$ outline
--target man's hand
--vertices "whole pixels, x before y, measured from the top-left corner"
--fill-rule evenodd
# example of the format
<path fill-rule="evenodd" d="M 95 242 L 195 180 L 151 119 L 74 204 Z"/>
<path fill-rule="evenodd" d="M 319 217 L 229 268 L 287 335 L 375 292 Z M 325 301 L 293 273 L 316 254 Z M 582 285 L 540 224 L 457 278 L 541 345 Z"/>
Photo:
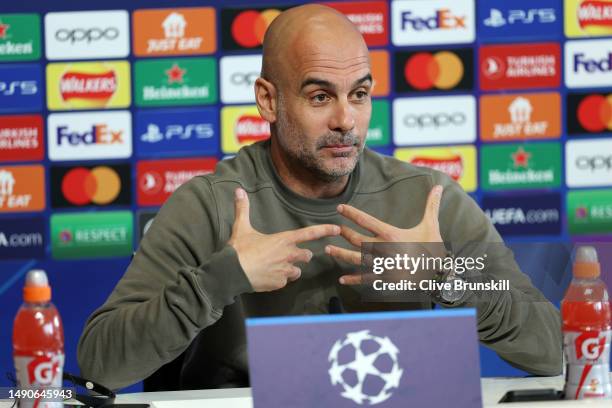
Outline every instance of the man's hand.
<path fill-rule="evenodd" d="M 235 192 L 235 219 L 232 230 L 232 234 L 228 242 L 236 251 L 241 265 L 253 288 L 257 292 L 277 290 L 284 287 L 289 281 L 293 281 L 299 278 L 301 274 L 301 269 L 293 264 L 299 262 L 306 263 L 310 261 L 313 255 L 310 250 L 298 248 L 298 243 L 319 239 L 328 236 L 340 235 L 341 230 L 337 225 L 325 224 L 272 234 L 263 234 L 255 230 L 251 225 L 250 221 L 248 196 L 243 189 L 239 188 Z"/>
<path fill-rule="evenodd" d="M 409 229 L 401 229 L 385 223 L 366 213 L 351 206 L 342 204 L 338 206 L 338 212 L 356 224 L 375 234 L 373 237 L 361 234 L 343 224 L 341 228 L 341 235 L 355 247 L 361 248 L 362 242 L 387 242 L 442 243 L 441 233 L 440 235 L 438 216 L 443 187 L 438 185 L 431 190 L 427 200 L 424 216 L 418 225 Z M 361 251 L 350 250 L 331 245 L 327 245 L 325 249 L 326 253 L 334 257 L 355 265 L 361 265 Z M 353 285 L 361 283 L 361 274 L 340 276 L 340 284 Z M 435 252 L 433 256 L 444 256 L 443 245 L 434 245 Z"/>

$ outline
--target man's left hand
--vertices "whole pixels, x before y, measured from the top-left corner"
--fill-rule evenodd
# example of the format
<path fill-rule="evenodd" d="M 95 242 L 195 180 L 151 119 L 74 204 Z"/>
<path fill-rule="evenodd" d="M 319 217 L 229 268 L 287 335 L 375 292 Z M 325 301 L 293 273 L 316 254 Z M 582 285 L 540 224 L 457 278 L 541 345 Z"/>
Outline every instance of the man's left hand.
<path fill-rule="evenodd" d="M 428 197 L 423 218 L 419 224 L 412 228 L 402 229 L 383 222 L 372 216 L 350 205 L 342 204 L 338 206 L 338 212 L 345 217 L 374 234 L 374 236 L 367 236 L 359 233 L 345 225 L 341 225 L 341 235 L 355 247 L 360 248 L 363 242 L 396 242 L 431 243 L 442 242 L 438 220 L 439 210 L 443 189 L 441 185 L 436 185 L 431 190 Z M 327 245 L 325 250 L 328 255 L 355 265 L 361 265 L 361 255 L 360 251 L 346 249 L 331 245 Z M 361 283 L 361 274 L 343 275 L 339 280 L 341 284 L 352 285 Z"/>

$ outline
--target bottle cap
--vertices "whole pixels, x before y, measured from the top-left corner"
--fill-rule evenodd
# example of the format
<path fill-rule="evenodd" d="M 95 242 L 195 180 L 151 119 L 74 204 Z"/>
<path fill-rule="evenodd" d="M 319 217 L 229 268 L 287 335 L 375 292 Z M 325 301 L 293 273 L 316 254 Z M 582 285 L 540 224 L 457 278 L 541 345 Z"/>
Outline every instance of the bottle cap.
<path fill-rule="evenodd" d="M 24 301 L 32 303 L 43 303 L 51 301 L 51 289 L 48 283 L 48 279 L 44 270 L 30 270 L 26 276 L 26 280 L 23 292 Z"/>
<path fill-rule="evenodd" d="M 591 246 L 580 246 L 576 249 L 576 253 L 573 268 L 573 275 L 578 278 L 598 278 L 600 275 L 600 265 L 598 261 L 597 250 Z"/>

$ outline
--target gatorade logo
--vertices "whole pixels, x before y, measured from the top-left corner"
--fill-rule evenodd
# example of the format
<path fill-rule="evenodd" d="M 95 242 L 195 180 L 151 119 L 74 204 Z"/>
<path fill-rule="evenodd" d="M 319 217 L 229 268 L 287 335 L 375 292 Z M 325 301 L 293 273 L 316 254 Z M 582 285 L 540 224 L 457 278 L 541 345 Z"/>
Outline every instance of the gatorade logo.
<path fill-rule="evenodd" d="M 585 358 L 589 360 L 597 360 L 601 355 L 604 349 L 606 341 L 605 333 L 602 337 L 600 331 L 592 331 L 590 332 L 582 332 L 576 339 L 575 345 L 577 358 L 580 359 Z"/>
<path fill-rule="evenodd" d="M 284 8 L 264 9 L 256 9 L 243 10 L 235 9 L 225 9 L 221 11 L 221 27 L 230 27 L 230 30 L 223 30 L 222 35 L 222 43 L 224 49 L 231 50 L 235 50 L 254 49 L 262 46 L 264 34 L 269 26 L 276 17 L 281 13 Z"/>
<path fill-rule="evenodd" d="M 445 91 L 450 90 L 468 90 L 473 87 L 472 70 L 472 50 L 468 49 L 446 50 L 434 52 L 398 53 L 396 60 L 396 87 L 399 92 L 411 91 L 415 92 L 435 90 Z"/>
<path fill-rule="evenodd" d="M 35 357 L 27 366 L 29 384 L 50 385 L 54 383 L 56 379 L 62 380 L 59 376 L 61 373 L 61 368 L 63 365 L 63 354 L 56 354 L 54 355 L 46 355 Z"/>
<path fill-rule="evenodd" d="M 612 93 L 606 96 L 600 95 L 590 95 L 583 99 L 578 106 L 577 118 L 581 126 L 589 132 L 595 132 L 612 131 Z"/>

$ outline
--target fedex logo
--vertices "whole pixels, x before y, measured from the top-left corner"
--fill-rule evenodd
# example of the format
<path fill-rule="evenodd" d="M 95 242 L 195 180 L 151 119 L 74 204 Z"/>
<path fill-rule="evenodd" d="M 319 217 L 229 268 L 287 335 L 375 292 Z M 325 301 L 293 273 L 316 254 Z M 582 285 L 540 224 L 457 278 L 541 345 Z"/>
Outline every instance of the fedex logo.
<path fill-rule="evenodd" d="M 455 15 L 448 9 L 438 9 L 433 16 L 426 18 L 415 16 L 413 12 L 409 11 L 401 13 L 402 25 L 402 30 L 406 30 L 408 24 L 413 29 L 417 31 L 426 30 L 464 28 L 466 27 L 466 16 L 459 16 Z"/>
<path fill-rule="evenodd" d="M 581 69 L 588 73 L 599 72 L 603 72 L 612 71 L 612 52 L 608 52 L 608 56 L 600 59 L 594 58 L 589 58 L 583 53 L 578 53 L 574 55 L 573 71 L 578 73 Z"/>
<path fill-rule="evenodd" d="M 126 158 L 131 157 L 132 151 L 131 114 L 127 111 L 107 111 L 97 112 L 66 113 L 51 114 L 48 118 L 48 144 L 50 160 L 56 161 Z"/>
<path fill-rule="evenodd" d="M 612 39 L 597 39 L 595 40 L 573 41 L 567 41 L 565 44 L 565 82 L 568 88 L 604 87 L 612 83 Z"/>
<path fill-rule="evenodd" d="M 97 144 L 107 144 L 122 143 L 123 141 L 122 135 L 124 131 L 118 130 L 116 131 L 111 129 L 105 124 L 96 124 L 88 131 L 82 133 L 75 131 L 70 131 L 69 126 L 61 126 L 57 128 L 57 144 L 61 146 L 63 142 L 73 145 L 86 144 L 86 145 Z"/>

